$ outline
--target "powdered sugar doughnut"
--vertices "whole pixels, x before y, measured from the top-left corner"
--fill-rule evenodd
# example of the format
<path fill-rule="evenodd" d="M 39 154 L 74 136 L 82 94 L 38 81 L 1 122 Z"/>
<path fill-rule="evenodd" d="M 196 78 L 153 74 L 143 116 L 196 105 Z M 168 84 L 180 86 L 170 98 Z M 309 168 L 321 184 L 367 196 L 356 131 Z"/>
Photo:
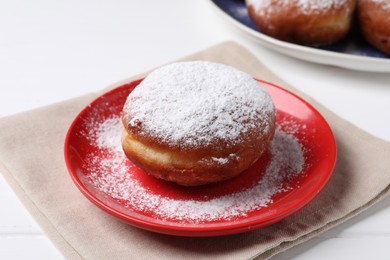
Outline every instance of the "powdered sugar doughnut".
<path fill-rule="evenodd" d="M 250 16 L 260 31 L 275 38 L 285 41 L 301 44 L 312 45 L 320 45 L 333 43 L 344 37 L 348 32 L 351 26 L 356 0 L 246 0 L 246 4 Z"/>
<path fill-rule="evenodd" d="M 358 2 L 357 15 L 361 30 L 364 36 L 369 43 L 386 54 L 390 55 L 390 1 L 382 0 L 361 0 Z"/>
<path fill-rule="evenodd" d="M 122 140 L 122 147 L 127 157 L 135 164 L 153 176 L 183 185 L 190 186 L 216 182 L 234 177 L 246 169 L 259 158 L 266 149 L 275 132 L 275 108 L 269 95 L 263 87 L 249 75 L 226 65 L 203 61 L 188 62 L 174 63 L 160 68 L 148 75 L 134 90 L 128 97 L 123 109 L 122 121 L 125 129 Z"/>

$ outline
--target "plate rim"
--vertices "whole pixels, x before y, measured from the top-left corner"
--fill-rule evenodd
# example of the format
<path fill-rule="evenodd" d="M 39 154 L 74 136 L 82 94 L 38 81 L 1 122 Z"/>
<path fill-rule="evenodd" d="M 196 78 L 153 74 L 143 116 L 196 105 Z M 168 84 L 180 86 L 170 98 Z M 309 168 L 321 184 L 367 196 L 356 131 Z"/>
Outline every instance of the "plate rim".
<path fill-rule="evenodd" d="M 325 187 L 333 173 L 336 164 L 337 156 L 337 146 L 333 131 L 328 123 L 321 113 L 308 102 L 290 91 L 269 82 L 255 78 L 258 82 L 263 83 L 277 89 L 290 95 L 306 105 L 313 112 L 320 118 L 330 135 L 332 141 L 329 145 L 331 151 L 329 157 L 333 164 L 331 168 L 327 174 L 323 175 L 321 179 L 312 190 L 305 195 L 303 200 L 297 201 L 284 208 L 282 212 L 275 217 L 271 215 L 259 223 L 252 217 L 247 220 L 243 219 L 236 223 L 229 221 L 224 222 L 224 224 L 214 223 L 210 223 L 202 224 L 202 227 L 184 223 L 166 222 L 175 224 L 163 224 L 149 221 L 126 214 L 108 205 L 95 196 L 81 181 L 77 173 L 72 166 L 69 143 L 74 128 L 82 116 L 87 110 L 104 97 L 108 96 L 122 88 L 135 88 L 144 78 L 140 78 L 123 84 L 101 94 L 86 105 L 75 117 L 69 127 L 64 142 L 64 156 L 65 162 L 68 172 L 72 180 L 81 193 L 95 205 L 107 213 L 129 224 L 139 228 L 159 233 L 179 236 L 196 237 L 201 237 L 220 236 L 236 234 L 261 228 L 275 223 L 297 212 L 310 203 Z"/>
<path fill-rule="evenodd" d="M 243 32 L 247 34 L 267 47 L 291 57 L 319 64 L 330 65 L 358 71 L 376 72 L 383 73 L 390 72 L 390 58 L 379 58 L 370 56 L 356 55 L 345 53 L 335 52 L 328 50 L 318 49 L 311 47 L 287 42 L 279 40 L 264 34 L 249 27 L 240 22 L 235 19 L 216 4 L 214 0 L 209 0 L 209 2 L 217 12 L 221 16 Z M 320 61 L 312 59 L 303 58 L 297 54 L 302 53 L 308 55 L 316 55 L 331 61 Z M 345 60 L 355 65 L 351 66 L 343 65 L 334 61 L 334 59 Z M 380 67 L 380 68 L 369 66 L 360 66 L 359 63 L 364 63 L 365 61 Z M 290 54 L 286 51 L 292 52 Z"/>

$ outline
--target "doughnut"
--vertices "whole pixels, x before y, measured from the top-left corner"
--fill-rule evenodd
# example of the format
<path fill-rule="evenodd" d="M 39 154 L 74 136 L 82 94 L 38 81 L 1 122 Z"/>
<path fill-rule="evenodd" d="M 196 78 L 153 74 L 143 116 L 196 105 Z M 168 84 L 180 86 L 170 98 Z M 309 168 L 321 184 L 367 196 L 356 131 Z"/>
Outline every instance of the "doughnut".
<path fill-rule="evenodd" d="M 275 108 L 270 96 L 260 83 L 247 74 L 227 65 L 204 61 L 190 61 L 173 63 L 159 68 L 151 73 L 129 94 L 123 107 L 122 118 L 124 129 L 122 137 L 122 145 L 125 155 L 137 166 L 154 177 L 186 186 L 194 186 L 218 182 L 229 179 L 241 173 L 256 161 L 267 149 L 275 131 Z"/>
<path fill-rule="evenodd" d="M 381 0 L 359 0 L 357 7 L 357 16 L 361 31 L 365 39 L 373 46 L 386 54 L 390 55 L 390 1 Z"/>
<path fill-rule="evenodd" d="M 355 0 L 246 0 L 246 4 L 248 11 L 250 17 L 261 32 L 274 38 L 289 42 L 306 45 L 323 45 L 333 43 L 341 39 L 349 32 L 352 22 L 356 3 Z"/>

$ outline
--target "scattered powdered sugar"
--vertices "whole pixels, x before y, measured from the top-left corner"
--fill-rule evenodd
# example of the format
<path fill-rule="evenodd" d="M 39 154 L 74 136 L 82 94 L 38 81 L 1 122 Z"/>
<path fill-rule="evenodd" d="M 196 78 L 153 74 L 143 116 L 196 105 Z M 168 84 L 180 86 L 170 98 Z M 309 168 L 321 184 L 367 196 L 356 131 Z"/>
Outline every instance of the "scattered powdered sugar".
<path fill-rule="evenodd" d="M 218 162 L 220 164 L 225 164 L 229 162 L 228 158 L 224 158 L 212 157 L 212 160 Z"/>
<path fill-rule="evenodd" d="M 159 140 L 172 146 L 178 146 L 182 149 L 201 146 L 205 147 L 218 142 L 228 147 L 236 144 L 240 139 L 242 135 L 253 129 L 257 129 L 259 122 L 264 122 L 264 135 L 270 130 L 267 126 L 270 117 L 274 115 L 275 111 L 273 103 L 267 91 L 255 80 L 248 74 L 226 65 L 204 61 L 194 61 L 169 64 L 154 71 L 141 82 L 129 96 L 124 107 L 126 123 L 130 126 L 136 127 L 138 135 L 156 136 Z"/>
<path fill-rule="evenodd" d="M 151 191 L 140 182 L 133 174 L 133 166 L 124 155 L 120 143 L 122 128 L 120 116 L 116 116 L 107 119 L 101 123 L 89 122 L 91 129 L 85 137 L 91 145 L 96 147 L 97 152 L 92 152 L 86 156 L 84 165 L 85 173 L 90 183 L 99 190 L 108 196 L 124 203 L 128 208 L 137 212 L 151 214 L 158 219 L 170 219 L 181 222 L 192 223 L 199 223 L 224 219 L 227 220 L 243 216 L 256 209 L 267 206 L 271 202 L 273 196 L 290 188 L 284 184 L 287 179 L 301 174 L 305 166 L 305 159 L 303 147 L 298 141 L 293 132 L 299 128 L 292 122 L 291 133 L 278 127 L 270 146 L 271 158 L 261 179 L 252 186 L 242 190 L 217 197 L 210 198 L 206 200 L 180 199 L 171 198 Z M 221 163 L 225 162 L 219 158 L 214 158 Z M 283 129 L 287 129 L 285 123 Z"/>
<path fill-rule="evenodd" d="M 387 10 L 390 9 L 390 1 L 386 0 L 372 0 L 372 2 L 376 4 L 381 5 L 381 7 Z"/>
<path fill-rule="evenodd" d="M 101 124 L 98 125 L 96 132 L 96 143 L 97 147 L 102 148 L 116 148 L 116 149 L 121 151 L 121 146 L 119 146 L 123 129 L 122 122 L 117 117 L 113 117 L 106 120 Z M 108 132 L 112 133 L 110 135 L 106 134 Z"/>
<path fill-rule="evenodd" d="M 341 8 L 345 4 L 347 0 L 247 0 L 247 4 L 252 6 L 258 13 L 262 15 L 271 14 L 275 13 L 282 8 L 290 6 L 296 6 L 301 10 L 303 14 L 311 14 L 316 13 L 325 12 L 333 8 Z"/>

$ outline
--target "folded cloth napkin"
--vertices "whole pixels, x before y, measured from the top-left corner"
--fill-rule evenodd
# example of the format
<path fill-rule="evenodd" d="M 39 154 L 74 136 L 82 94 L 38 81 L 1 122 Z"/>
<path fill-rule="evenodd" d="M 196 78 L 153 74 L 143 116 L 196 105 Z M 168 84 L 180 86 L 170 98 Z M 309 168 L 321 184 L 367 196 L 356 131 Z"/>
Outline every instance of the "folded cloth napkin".
<path fill-rule="evenodd" d="M 82 108 L 101 93 L 92 94 L 34 110 L 0 119 L 0 171 L 28 210 L 53 242 L 67 259 L 201 259 L 205 258 L 220 259 L 264 259 L 305 241 L 337 225 L 358 214 L 389 194 L 390 180 L 390 169 L 388 161 L 390 157 L 390 143 L 371 136 L 331 112 L 309 97 L 299 93 L 272 73 L 251 54 L 247 50 L 233 42 L 226 42 L 185 58 L 182 60 L 208 60 L 228 64 L 259 78 L 276 84 L 300 95 L 321 112 L 332 128 L 337 142 L 338 154 L 335 170 L 328 184 L 318 197 L 302 210 L 290 217 L 271 226 L 242 234 L 223 237 L 195 238 L 169 236 L 142 230 L 126 224 L 105 213 L 88 201 L 74 185 L 66 169 L 63 154 L 64 139 L 69 125 Z M 109 87 L 119 86 L 122 82 Z"/>

